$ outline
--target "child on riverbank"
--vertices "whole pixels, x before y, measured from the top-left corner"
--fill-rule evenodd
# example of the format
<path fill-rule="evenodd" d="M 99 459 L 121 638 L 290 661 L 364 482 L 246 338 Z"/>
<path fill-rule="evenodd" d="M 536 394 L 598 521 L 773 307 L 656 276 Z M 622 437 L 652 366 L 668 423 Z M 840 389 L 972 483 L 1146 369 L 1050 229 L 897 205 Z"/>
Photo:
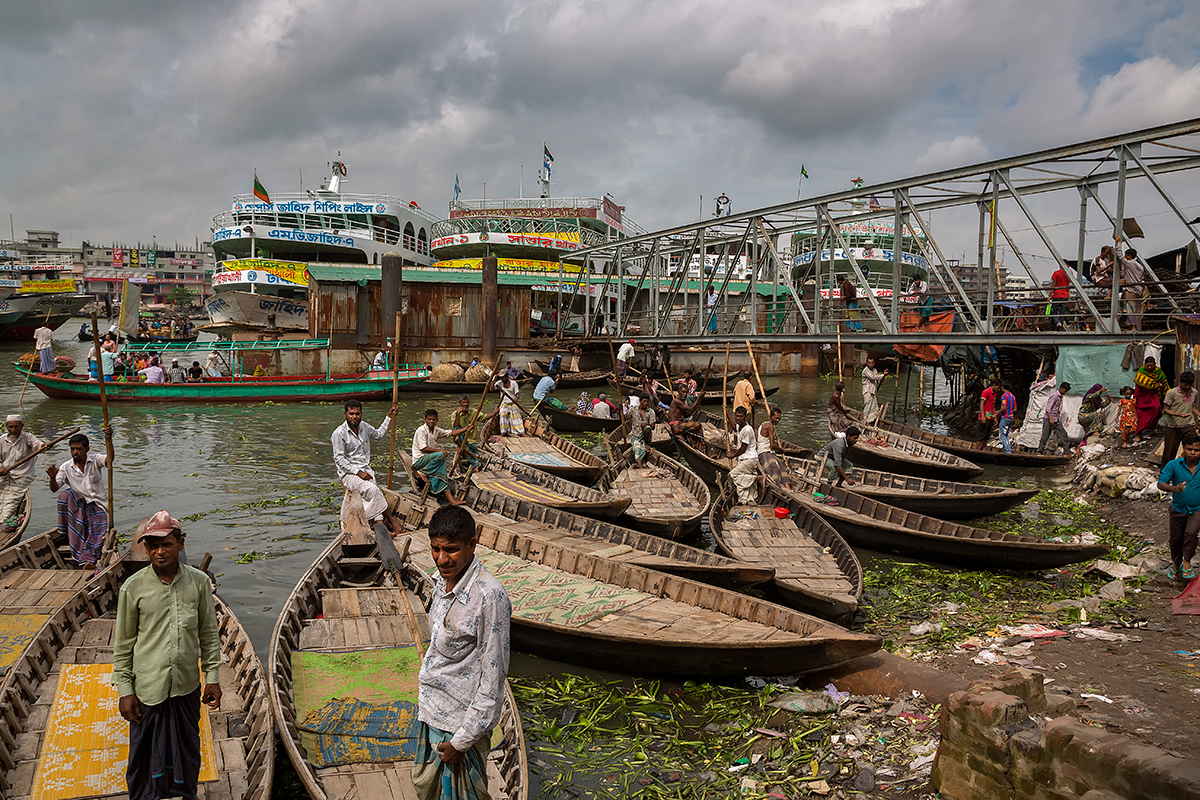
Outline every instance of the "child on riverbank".
<path fill-rule="evenodd" d="M 1134 398 L 1134 388 L 1126 386 L 1121 389 L 1122 398 L 1119 402 L 1120 408 L 1119 428 L 1121 435 L 1121 443 L 1119 447 L 1123 448 L 1127 446 L 1129 436 L 1135 434 L 1137 427 L 1137 415 L 1136 402 Z M 1135 438 L 1139 444 L 1141 440 L 1140 435 Z"/>

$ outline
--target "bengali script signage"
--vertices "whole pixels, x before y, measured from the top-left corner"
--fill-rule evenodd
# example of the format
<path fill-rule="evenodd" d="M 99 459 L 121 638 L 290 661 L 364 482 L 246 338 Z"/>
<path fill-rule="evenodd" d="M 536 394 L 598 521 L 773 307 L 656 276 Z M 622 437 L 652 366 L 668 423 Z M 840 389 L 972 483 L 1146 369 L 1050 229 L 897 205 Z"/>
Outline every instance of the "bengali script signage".
<path fill-rule="evenodd" d="M 148 268 L 153 269 L 155 268 L 157 260 L 157 250 L 148 250 L 146 257 L 146 263 Z"/>
<path fill-rule="evenodd" d="M 543 208 L 499 208 L 477 209 L 453 209 L 450 214 L 450 218 L 473 217 L 510 217 L 543 219 L 558 218 L 597 218 L 597 208 L 572 207 Z"/>
<path fill-rule="evenodd" d="M 892 289 L 874 288 L 868 287 L 866 291 L 870 292 L 877 298 L 890 299 L 893 295 Z M 839 287 L 834 289 L 822 289 L 820 293 L 823 299 L 841 299 L 841 291 Z M 899 302 L 914 304 L 918 302 L 919 298 L 915 295 L 911 295 L 900 293 Z M 861 297 L 864 293 L 863 287 L 859 286 L 857 289 L 857 295 Z"/>
<path fill-rule="evenodd" d="M 505 258 L 498 258 L 498 267 L 499 271 L 510 271 L 550 273 L 558 274 L 560 270 L 560 262 L 552 262 L 533 260 Z M 438 269 L 481 270 L 482 259 L 455 259 L 434 263 L 433 268 Z M 582 269 L 577 265 L 561 264 L 562 271 L 567 274 L 578 274 Z"/>
<path fill-rule="evenodd" d="M 216 273 L 212 277 L 212 284 L 213 288 L 238 284 L 253 284 L 282 286 L 296 288 L 301 288 L 300 285 L 292 283 L 274 274 L 260 270 L 236 270 Z"/>
<path fill-rule="evenodd" d="M 76 288 L 74 280 L 68 279 L 60 279 L 56 280 L 32 281 L 24 282 L 19 289 L 23 292 L 51 293 L 74 292 Z"/>
<path fill-rule="evenodd" d="M 203 265 L 202 259 L 194 258 L 171 258 L 169 263 L 173 266 L 193 266 L 198 267 Z"/>
<path fill-rule="evenodd" d="M 441 237 L 433 240 L 430 244 L 431 249 L 435 250 L 446 247 L 473 244 L 487 244 L 495 246 L 507 245 L 533 247 L 561 250 L 577 250 L 582 248 L 578 232 L 559 232 L 548 234 L 477 232 Z"/>
<path fill-rule="evenodd" d="M 255 228 L 254 238 L 240 227 L 232 226 L 214 230 L 213 237 L 214 243 L 232 239 L 252 238 L 318 244 L 351 248 L 355 248 L 355 238 L 322 231 L 313 231 L 294 229 L 266 228 Z"/>
<path fill-rule="evenodd" d="M 266 203 L 238 202 L 233 205 L 233 211 L 238 212 L 315 213 L 354 214 L 384 214 L 387 208 L 383 203 L 367 202 L 345 202 L 314 200 L 312 201 L 289 201 L 270 204 Z"/>
<path fill-rule="evenodd" d="M 270 273 L 282 279 L 286 282 L 301 286 L 309 286 L 309 276 L 306 264 L 299 262 L 289 262 L 266 259 L 239 259 L 221 262 L 226 271 L 258 271 Z"/>
<path fill-rule="evenodd" d="M 893 250 L 889 248 L 851 248 L 850 252 L 857 261 L 885 261 L 889 262 L 893 260 Z M 901 263 L 907 265 L 928 269 L 928 260 L 920 255 L 908 253 L 901 253 Z M 828 264 L 830 260 L 841 261 L 847 260 L 846 251 L 842 248 L 831 249 L 827 248 L 822 251 L 821 256 L 824 263 Z M 815 253 L 812 252 L 797 254 L 792 261 L 793 267 L 813 263 Z"/>
<path fill-rule="evenodd" d="M 139 251 L 136 249 L 132 249 L 128 251 L 129 261 L 129 265 L 132 267 L 137 267 L 139 264 Z"/>
<path fill-rule="evenodd" d="M 71 264 L 55 263 L 34 263 L 6 262 L 0 264 L 0 270 L 16 272 L 37 272 L 60 271 L 71 272 Z"/>
<path fill-rule="evenodd" d="M 124 263 L 124 251 L 122 248 L 114 247 L 112 251 L 112 260 L 113 268 L 116 269 L 123 267 Z"/>

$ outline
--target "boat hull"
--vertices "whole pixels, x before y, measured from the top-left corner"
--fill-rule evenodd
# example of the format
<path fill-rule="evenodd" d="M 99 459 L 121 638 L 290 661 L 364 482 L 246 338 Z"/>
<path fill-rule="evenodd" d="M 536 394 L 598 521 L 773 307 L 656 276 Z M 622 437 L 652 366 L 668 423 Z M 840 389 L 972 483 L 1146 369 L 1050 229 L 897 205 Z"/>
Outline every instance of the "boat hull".
<path fill-rule="evenodd" d="M 212 324 L 230 324 L 264 328 L 270 323 L 269 316 L 274 315 L 274 324 L 278 329 L 309 331 L 309 305 L 307 300 L 296 300 L 264 294 L 226 290 L 215 295 L 205 302 L 205 309 Z"/>
<path fill-rule="evenodd" d="M 277 402 L 298 402 L 327 400 L 353 397 L 362 400 L 390 399 L 393 379 L 391 373 L 379 373 L 387 377 L 335 376 L 328 380 L 321 376 L 304 376 L 299 380 L 251 378 L 234 381 L 228 378 L 206 379 L 204 383 L 152 384 L 136 382 L 105 382 L 105 394 L 108 402 L 178 402 L 211 403 L 261 402 L 268 399 Z M 100 396 L 100 382 L 32 374 L 28 379 L 48 397 L 55 399 L 82 400 L 98 400 Z M 398 379 L 403 383 L 420 382 L 420 378 L 415 375 Z"/>
<path fill-rule="evenodd" d="M 620 419 L 607 419 L 581 415 L 572 412 L 558 410 L 543 404 L 539 406 L 535 413 L 540 413 L 549 418 L 551 426 L 558 432 L 610 432 L 620 427 Z"/>
<path fill-rule="evenodd" d="M 94 299 L 89 295 L 71 295 L 16 296 L 0 302 L 0 341 L 33 341 L 34 331 L 43 326 L 56 329 L 76 314 L 89 302 Z"/>

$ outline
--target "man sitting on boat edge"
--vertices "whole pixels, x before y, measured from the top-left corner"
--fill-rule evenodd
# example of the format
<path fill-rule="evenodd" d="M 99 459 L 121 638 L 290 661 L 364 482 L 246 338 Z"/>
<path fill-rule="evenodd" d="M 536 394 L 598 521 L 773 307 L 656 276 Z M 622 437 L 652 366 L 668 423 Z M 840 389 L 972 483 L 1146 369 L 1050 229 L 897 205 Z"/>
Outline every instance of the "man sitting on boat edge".
<path fill-rule="evenodd" d="M 431 408 L 424 411 L 424 424 L 417 428 L 413 436 L 411 452 L 414 472 L 421 474 L 430 484 L 429 491 L 435 495 L 444 495 L 452 505 L 459 505 L 462 501 L 457 500 L 450 490 L 448 482 L 448 466 L 446 462 L 446 452 L 436 446 L 439 438 L 456 436 L 466 433 L 466 427 L 449 430 L 437 427 L 438 412 Z"/>
<path fill-rule="evenodd" d="M 392 406 L 387 417 L 378 428 L 362 421 L 362 402 L 352 398 L 344 403 L 345 422 L 330 435 L 334 462 L 337 469 L 339 480 L 346 489 L 360 495 L 368 519 L 373 523 L 383 519 L 394 535 L 401 530 L 391 513 L 385 497 L 375 481 L 375 476 L 370 466 L 370 441 L 382 439 L 389 429 L 397 412 L 396 406 Z"/>

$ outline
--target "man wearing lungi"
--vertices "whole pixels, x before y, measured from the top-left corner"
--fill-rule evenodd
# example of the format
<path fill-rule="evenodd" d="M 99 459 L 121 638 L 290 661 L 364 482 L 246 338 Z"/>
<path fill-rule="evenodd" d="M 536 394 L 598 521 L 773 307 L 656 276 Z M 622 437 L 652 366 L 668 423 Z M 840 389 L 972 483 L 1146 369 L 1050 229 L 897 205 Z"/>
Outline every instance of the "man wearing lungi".
<path fill-rule="evenodd" d="M 15 469 L 12 465 L 25 458 L 45 444 L 33 434 L 23 431 L 23 417 L 18 414 L 9 414 L 6 419 L 7 435 L 0 436 L 0 533 L 10 533 L 19 527 L 19 521 L 14 518 L 26 491 L 32 482 L 36 459 L 31 459 Z"/>
<path fill-rule="evenodd" d="M 748 412 L 745 406 L 738 406 L 734 413 L 734 433 L 730 435 L 731 442 L 727 447 L 727 455 L 737 462 L 730 470 L 729 477 L 736 487 L 739 503 L 747 505 L 757 502 L 759 477 L 758 470 L 757 435 L 753 427 L 747 421 Z M 733 444 L 737 444 L 737 450 L 732 449 Z"/>
<path fill-rule="evenodd" d="M 130 724 L 129 756 L 126 777 L 130 800 L 159 800 L 166 797 L 196 798 L 201 761 L 200 718 L 201 702 L 218 711 L 223 691 L 219 683 L 221 653 L 211 580 L 204 572 L 179 562 L 185 539 L 179 522 L 163 510 L 154 514 L 135 537 L 135 542 L 143 542 L 151 563 L 126 581 L 119 592 L 113 654 L 113 683 L 119 696 L 119 712 Z M 203 672 L 204 685 L 202 693 L 199 671 Z"/>
<path fill-rule="evenodd" d="M 445 495 L 449 502 L 456 505 L 462 502 L 455 499 L 449 488 L 448 481 L 447 453 L 436 445 L 438 440 L 444 437 L 448 438 L 460 435 L 466 432 L 466 427 L 449 430 L 437 427 L 438 412 L 431 408 L 424 411 L 424 424 L 418 427 L 414 433 L 411 450 L 414 471 L 425 477 L 430 482 L 430 491 L 435 495 Z"/>
<path fill-rule="evenodd" d="M 429 617 L 431 630 L 430 643 L 419 674 L 418 705 L 419 734 L 412 779 L 420 800 L 489 800 L 486 763 L 490 745 L 490 733 L 500 720 L 510 654 L 511 603 L 503 587 L 474 556 L 477 539 L 475 522 L 470 512 L 460 506 L 444 506 L 434 513 L 429 524 L 430 549 L 438 570 Z"/>
<path fill-rule="evenodd" d="M 55 372 L 56 364 L 52 348 L 53 331 L 44 325 L 34 331 L 35 343 L 35 349 L 39 358 L 39 367 L 37 371 L 41 374 L 47 374 Z"/>
<path fill-rule="evenodd" d="M 110 462 L 105 455 L 90 454 L 89 438 L 83 434 L 75 434 L 69 440 L 71 458 L 59 466 L 51 465 L 47 468 L 51 491 L 58 493 L 58 533 L 67 537 L 73 558 L 87 569 L 95 567 L 102 551 L 104 535 L 110 523 L 105 503 L 106 491 L 101 470 Z M 107 427 L 103 430 L 108 435 L 111 429 Z"/>
<path fill-rule="evenodd" d="M 385 497 L 375 481 L 375 475 L 370 466 L 370 440 L 381 440 L 388 431 L 398 409 L 394 405 L 378 428 L 362 421 L 362 402 L 352 398 L 344 403 L 345 422 L 332 433 L 331 438 L 333 458 L 340 482 L 347 489 L 360 495 L 366 515 L 372 524 L 384 519 L 388 528 L 395 534 L 401 532 L 390 511 Z"/>

